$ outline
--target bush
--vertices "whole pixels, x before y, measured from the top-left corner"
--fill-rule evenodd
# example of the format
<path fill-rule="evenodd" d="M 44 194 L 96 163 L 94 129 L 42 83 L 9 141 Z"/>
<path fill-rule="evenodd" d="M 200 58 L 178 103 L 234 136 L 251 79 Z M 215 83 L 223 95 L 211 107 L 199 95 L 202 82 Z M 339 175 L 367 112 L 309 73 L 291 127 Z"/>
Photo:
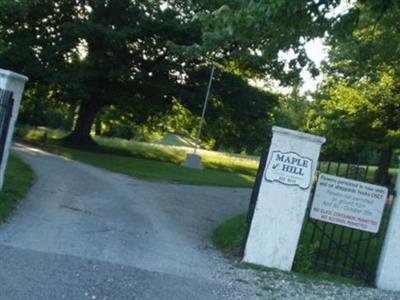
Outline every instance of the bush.
<path fill-rule="evenodd" d="M 296 272 L 305 273 L 310 273 L 312 272 L 314 268 L 313 269 L 314 262 L 316 258 L 316 253 L 319 248 L 319 242 L 314 242 L 316 243 L 308 244 L 300 244 L 297 249 L 294 268 Z"/>

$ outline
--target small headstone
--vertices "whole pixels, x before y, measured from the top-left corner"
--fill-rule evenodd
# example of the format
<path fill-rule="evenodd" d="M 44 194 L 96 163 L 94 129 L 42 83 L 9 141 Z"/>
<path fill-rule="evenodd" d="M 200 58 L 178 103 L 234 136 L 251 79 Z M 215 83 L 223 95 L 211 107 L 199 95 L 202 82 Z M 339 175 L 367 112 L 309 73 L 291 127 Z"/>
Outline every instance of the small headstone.
<path fill-rule="evenodd" d="M 200 155 L 194 154 L 187 154 L 187 156 L 186 160 L 183 164 L 184 167 L 201 170 L 203 169 L 202 161 L 202 157 Z"/>

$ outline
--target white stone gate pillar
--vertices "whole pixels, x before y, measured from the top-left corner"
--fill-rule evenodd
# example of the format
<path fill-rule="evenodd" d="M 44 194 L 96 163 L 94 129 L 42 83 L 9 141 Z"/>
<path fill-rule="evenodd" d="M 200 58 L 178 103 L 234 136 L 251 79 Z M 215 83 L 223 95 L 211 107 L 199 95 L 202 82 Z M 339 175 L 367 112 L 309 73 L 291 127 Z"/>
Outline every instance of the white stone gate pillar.
<path fill-rule="evenodd" d="M 325 138 L 279 127 L 272 127 L 273 135 L 265 169 L 263 171 L 263 175 L 253 217 L 245 247 L 243 261 L 283 270 L 291 270 L 310 194 L 313 178 L 318 161 L 321 145 L 325 142 Z"/>
<path fill-rule="evenodd" d="M 388 226 L 377 270 L 376 280 L 376 284 L 378 288 L 390 290 L 400 291 L 400 202 L 400 174 L 398 174 L 395 189 L 396 193 Z"/>
<path fill-rule="evenodd" d="M 3 186 L 4 174 L 6 167 L 8 159 L 13 135 L 21 101 L 24 90 L 25 84 L 29 79 L 25 76 L 21 75 L 8 70 L 0 69 L 0 88 L 13 92 L 14 103 L 12 111 L 12 115 L 10 121 L 7 137 L 3 154 L 2 162 L 0 166 L 0 191 Z"/>

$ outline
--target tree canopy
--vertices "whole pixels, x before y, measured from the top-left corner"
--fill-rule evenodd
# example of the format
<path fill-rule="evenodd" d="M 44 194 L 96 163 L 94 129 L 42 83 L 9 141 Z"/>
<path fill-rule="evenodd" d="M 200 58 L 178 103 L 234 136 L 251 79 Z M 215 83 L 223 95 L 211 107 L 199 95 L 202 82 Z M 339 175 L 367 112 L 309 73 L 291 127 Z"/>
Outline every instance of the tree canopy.
<path fill-rule="evenodd" d="M 383 180 L 387 176 L 392 154 L 392 150 L 400 145 L 400 124 L 399 120 L 400 100 L 400 70 L 399 66 L 400 44 L 400 7 L 398 1 L 359 1 L 343 19 L 335 25 L 336 35 L 331 36 L 328 42 L 331 48 L 328 62 L 325 66 L 325 70 L 328 76 L 313 108 L 310 112 L 309 129 L 315 132 L 323 133 L 330 137 L 330 146 L 332 150 L 346 153 L 359 151 L 369 145 L 381 152 L 378 175 L 379 180 Z"/>
<path fill-rule="evenodd" d="M 317 70 L 305 51 L 306 43 L 316 37 L 325 37 L 330 48 L 328 61 L 324 68 L 327 78 L 309 115 L 308 129 L 332 137 L 337 148 L 344 149 L 352 143 L 366 141 L 391 149 L 397 133 L 395 112 L 398 108 L 398 94 L 400 45 L 399 0 L 354 0 L 344 13 L 336 13 L 341 0 L 259 0 L 255 1 L 185 0 L 158 1 L 110 0 L 64 0 L 22 1 L 1 0 L 0 21 L 0 66 L 26 74 L 31 78 L 23 111 L 23 119 L 39 121 L 44 116 L 41 109 L 45 104 L 56 108 L 58 103 L 66 105 L 56 113 L 69 115 L 67 124 L 75 123 L 68 141 L 74 143 L 91 142 L 90 133 L 96 119 L 120 119 L 122 124 L 130 124 L 134 127 L 165 122 L 186 128 L 192 125 L 200 113 L 211 64 L 218 66 L 203 138 L 217 147 L 230 147 L 236 151 L 254 151 L 260 146 L 274 120 L 289 127 L 305 127 L 305 115 L 309 105 L 304 98 L 281 97 L 279 110 L 274 109 L 278 103 L 278 97 L 249 85 L 248 78 L 261 78 L 266 81 L 277 80 L 284 85 L 298 85 L 300 69 L 307 68 L 315 75 Z M 177 106 L 187 121 L 176 121 Z M 292 52 L 289 62 L 281 59 L 284 52 Z"/>
<path fill-rule="evenodd" d="M 277 79 L 286 84 L 297 82 L 302 68 L 308 67 L 312 73 L 316 74 L 317 70 L 305 51 L 305 44 L 312 39 L 318 37 L 323 37 L 332 24 L 329 14 L 339 4 L 340 0 L 261 0 L 257 1 L 189 1 L 196 3 L 198 7 L 205 7 L 196 15 L 202 24 L 202 36 L 201 43 L 186 48 L 186 55 L 201 55 L 206 56 L 223 66 L 228 71 L 241 71 L 250 76 L 259 76 Z M 281 57 L 282 52 L 291 51 L 295 54 L 287 66 Z"/>
<path fill-rule="evenodd" d="M 166 112 L 183 83 L 195 79 L 199 69 L 212 63 L 217 64 L 222 72 L 244 77 L 248 75 L 262 75 L 288 82 L 294 80 L 299 69 L 307 64 L 312 66 L 304 51 L 304 42 L 316 36 L 322 36 L 329 24 L 325 14 L 340 1 L 287 0 L 249 1 L 231 1 L 227 3 L 220 1 L 134 1 L 130 0 L 92 1 L 88 0 L 22 1 L 3 0 L 0 18 L 0 65 L 27 74 L 31 79 L 31 94 L 39 98 L 51 98 L 79 106 L 79 114 L 69 141 L 81 143 L 90 140 L 90 130 L 100 108 L 126 103 L 145 116 Z M 280 52 L 290 49 L 296 52 L 297 56 L 288 67 L 279 59 Z M 242 100 L 251 104 L 252 96 Z M 191 99 L 180 99 L 184 104 Z"/>

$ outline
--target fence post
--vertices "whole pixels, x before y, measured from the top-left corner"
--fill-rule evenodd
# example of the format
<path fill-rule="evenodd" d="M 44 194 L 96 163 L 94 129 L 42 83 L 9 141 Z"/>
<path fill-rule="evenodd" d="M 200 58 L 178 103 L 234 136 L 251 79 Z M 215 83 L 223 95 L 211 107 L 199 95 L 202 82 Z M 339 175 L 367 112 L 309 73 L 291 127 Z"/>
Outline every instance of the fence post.
<path fill-rule="evenodd" d="M 377 270 L 376 283 L 377 287 L 383 289 L 400 291 L 400 218 L 400 205 L 399 201 L 400 195 L 400 173 L 397 176 L 395 191 L 396 191 L 396 196 L 393 201 L 393 206 L 383 246 L 381 253 Z"/>
<path fill-rule="evenodd" d="M 14 131 L 17 118 L 22 97 L 24 90 L 25 84 L 29 79 L 25 76 L 21 75 L 8 70 L 0 69 L 0 88 L 5 90 L 12 91 L 13 95 L 14 102 L 9 123 L 8 129 L 8 133 L 5 140 L 3 156 L 1 160 L 0 171 L 0 191 L 3 186 L 4 174 L 6 167 L 9 155 L 11 145 L 12 141 L 12 134 Z"/>

